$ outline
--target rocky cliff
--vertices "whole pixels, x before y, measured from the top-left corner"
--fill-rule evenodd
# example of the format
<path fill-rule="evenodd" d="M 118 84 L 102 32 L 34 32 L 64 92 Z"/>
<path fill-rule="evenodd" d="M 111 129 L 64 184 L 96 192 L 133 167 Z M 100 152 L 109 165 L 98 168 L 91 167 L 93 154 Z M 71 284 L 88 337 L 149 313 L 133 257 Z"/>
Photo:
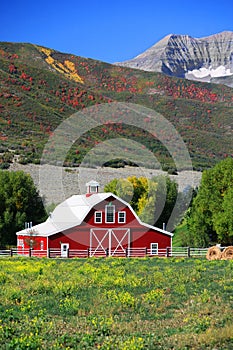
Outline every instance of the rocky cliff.
<path fill-rule="evenodd" d="M 193 38 L 187 35 L 180 35 L 170 34 L 164 38 L 147 50 L 133 59 L 117 64 L 118 65 L 150 71 L 162 72 L 168 75 L 186 78 L 192 80 L 211 82 L 220 82 L 233 87 L 233 32 L 226 31 L 221 33 L 206 37 L 200 38 Z"/>

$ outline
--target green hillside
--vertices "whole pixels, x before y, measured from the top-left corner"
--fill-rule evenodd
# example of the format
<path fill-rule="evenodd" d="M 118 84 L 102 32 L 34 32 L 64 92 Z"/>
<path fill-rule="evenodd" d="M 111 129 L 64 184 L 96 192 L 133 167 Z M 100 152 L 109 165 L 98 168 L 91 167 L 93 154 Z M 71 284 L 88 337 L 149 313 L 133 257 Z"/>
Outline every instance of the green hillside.
<path fill-rule="evenodd" d="M 0 44 L 0 166 L 5 167 L 15 154 L 21 163 L 33 162 L 39 163 L 43 147 L 53 131 L 61 122 L 74 113 L 88 107 L 103 103 L 110 103 L 114 101 L 128 102 L 143 105 L 160 113 L 170 121 L 181 135 L 187 146 L 195 169 L 201 170 L 214 164 L 225 157 L 232 155 L 232 130 L 233 90 L 227 86 L 193 82 L 182 79 L 173 78 L 157 73 L 144 72 L 138 70 L 120 67 L 94 60 L 68 54 L 61 53 L 50 49 L 28 44 L 5 43 Z M 101 140 L 121 135 L 139 142 L 151 149 L 165 169 L 175 166 L 166 148 L 151 135 L 145 131 L 127 126 L 127 119 L 124 123 L 107 125 L 91 130 L 74 144 L 68 155 L 64 165 L 78 166 L 88 150 Z"/>

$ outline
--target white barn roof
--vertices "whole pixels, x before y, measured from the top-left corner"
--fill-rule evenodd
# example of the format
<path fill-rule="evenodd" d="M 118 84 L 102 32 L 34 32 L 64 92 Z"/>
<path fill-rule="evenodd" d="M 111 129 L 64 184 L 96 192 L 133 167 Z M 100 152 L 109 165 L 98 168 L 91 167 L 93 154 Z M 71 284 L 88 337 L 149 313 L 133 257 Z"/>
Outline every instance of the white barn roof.
<path fill-rule="evenodd" d="M 97 194 L 85 195 L 74 195 L 69 198 L 57 206 L 45 222 L 34 226 L 30 229 L 25 229 L 17 232 L 16 235 L 29 235 L 30 230 L 37 235 L 46 237 L 54 234 L 71 228 L 77 226 L 81 224 L 87 215 L 94 206 L 112 196 L 126 205 L 132 211 L 139 223 L 149 228 L 156 229 L 156 231 L 163 233 L 170 236 L 173 236 L 173 234 L 167 231 L 163 230 L 142 222 L 133 210 L 131 206 L 126 202 L 112 193 L 95 193 Z"/>

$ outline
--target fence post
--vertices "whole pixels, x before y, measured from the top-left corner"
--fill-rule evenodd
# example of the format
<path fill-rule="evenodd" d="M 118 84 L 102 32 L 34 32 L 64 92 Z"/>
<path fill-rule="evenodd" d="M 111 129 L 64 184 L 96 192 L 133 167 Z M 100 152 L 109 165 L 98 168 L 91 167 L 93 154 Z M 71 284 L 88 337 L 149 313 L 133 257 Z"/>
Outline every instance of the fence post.
<path fill-rule="evenodd" d="M 186 248 L 188 249 L 187 252 L 188 257 L 190 258 L 191 256 L 191 251 L 190 247 Z"/>
<path fill-rule="evenodd" d="M 13 249 L 11 247 L 10 252 L 10 256 L 13 257 Z"/>
<path fill-rule="evenodd" d="M 69 247 L 67 250 L 67 258 L 69 258 Z"/>
<path fill-rule="evenodd" d="M 166 249 L 166 257 L 169 257 L 170 248 L 168 246 Z"/>
<path fill-rule="evenodd" d="M 52 257 L 50 255 L 50 248 L 48 248 L 48 258 Z"/>
<path fill-rule="evenodd" d="M 33 256 L 32 255 L 32 248 L 29 248 L 29 257 Z"/>
<path fill-rule="evenodd" d="M 145 250 L 145 254 L 147 257 L 148 253 L 148 250 L 146 246 Z"/>
<path fill-rule="evenodd" d="M 87 256 L 90 257 L 90 250 L 91 249 L 87 248 Z"/>

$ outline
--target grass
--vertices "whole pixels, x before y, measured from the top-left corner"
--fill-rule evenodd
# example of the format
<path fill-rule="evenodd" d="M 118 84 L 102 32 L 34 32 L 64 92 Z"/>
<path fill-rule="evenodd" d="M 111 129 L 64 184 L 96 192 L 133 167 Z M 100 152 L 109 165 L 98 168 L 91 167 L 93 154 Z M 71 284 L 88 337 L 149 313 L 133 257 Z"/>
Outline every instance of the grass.
<path fill-rule="evenodd" d="M 1 258 L 0 263 L 0 349 L 127 349 L 233 349 L 233 331 L 232 318 L 233 288 L 232 284 L 233 272 L 233 261 L 208 261 L 204 259 L 175 259 L 143 258 L 139 259 L 101 258 L 62 260 L 18 258 Z"/>
<path fill-rule="evenodd" d="M 178 225 L 175 229 L 172 243 L 174 247 L 182 247 L 184 244 L 184 236 L 188 234 L 188 229 L 187 224 L 185 220 L 183 220 L 181 224 Z"/>

